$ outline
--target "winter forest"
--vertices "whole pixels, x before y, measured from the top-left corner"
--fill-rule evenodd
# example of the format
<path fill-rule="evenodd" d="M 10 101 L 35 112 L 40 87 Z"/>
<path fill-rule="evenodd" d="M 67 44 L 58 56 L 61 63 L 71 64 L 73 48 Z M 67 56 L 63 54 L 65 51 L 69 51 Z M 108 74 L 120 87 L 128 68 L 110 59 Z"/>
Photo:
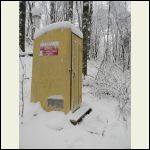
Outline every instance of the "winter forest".
<path fill-rule="evenodd" d="M 35 148 L 68 148 L 66 149 L 75 148 L 99 148 L 101 149 L 106 148 L 111 149 L 115 148 L 126 149 L 130 148 L 131 141 L 130 137 L 131 97 L 130 98 L 131 90 L 130 88 L 131 84 L 131 10 L 130 1 L 19 1 L 19 53 L 19 95 L 20 137 L 20 148 L 34 149 Z M 32 73 L 33 47 L 35 32 L 42 29 L 48 25 L 64 21 L 68 21 L 74 25 L 83 33 L 83 53 L 82 86 L 82 105 L 87 105 L 92 108 L 92 112 L 84 118 L 82 122 L 75 126 L 70 123 L 69 120 L 72 114 L 71 112 L 66 115 L 62 112 L 52 111 L 54 112 L 45 112 L 38 103 L 34 104 L 30 102 L 31 86 Z M 36 21 L 35 16 L 39 16 L 39 27 L 36 26 Z"/>

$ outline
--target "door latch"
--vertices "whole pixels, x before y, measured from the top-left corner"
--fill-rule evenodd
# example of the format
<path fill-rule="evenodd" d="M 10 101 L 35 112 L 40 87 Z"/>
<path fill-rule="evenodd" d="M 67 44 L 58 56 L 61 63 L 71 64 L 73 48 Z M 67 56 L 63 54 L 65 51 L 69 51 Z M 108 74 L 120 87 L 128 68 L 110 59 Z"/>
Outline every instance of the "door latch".
<path fill-rule="evenodd" d="M 73 79 L 75 76 L 75 72 L 73 72 Z"/>

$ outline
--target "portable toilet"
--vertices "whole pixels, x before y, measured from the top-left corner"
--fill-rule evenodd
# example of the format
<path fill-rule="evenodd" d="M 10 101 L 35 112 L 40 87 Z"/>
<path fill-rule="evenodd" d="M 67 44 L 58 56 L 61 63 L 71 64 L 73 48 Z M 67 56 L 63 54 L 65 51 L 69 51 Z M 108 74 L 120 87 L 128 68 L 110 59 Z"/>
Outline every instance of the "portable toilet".
<path fill-rule="evenodd" d="M 69 22 L 65 21 L 66 22 L 62 22 L 54 23 L 45 27 L 35 34 L 34 41 L 33 55 L 32 72 L 31 95 L 31 102 L 39 102 L 44 110 L 49 111 L 62 111 L 66 113 L 70 111 L 74 111 L 79 108 L 82 101 L 82 68 L 83 38 L 82 32 Z"/>

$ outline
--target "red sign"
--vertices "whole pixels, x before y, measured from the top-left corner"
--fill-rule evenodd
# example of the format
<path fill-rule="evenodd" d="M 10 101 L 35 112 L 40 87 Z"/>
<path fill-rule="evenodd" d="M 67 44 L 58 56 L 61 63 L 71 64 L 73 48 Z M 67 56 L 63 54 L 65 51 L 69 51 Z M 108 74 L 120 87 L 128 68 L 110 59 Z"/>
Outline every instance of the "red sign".
<path fill-rule="evenodd" d="M 50 42 L 48 43 L 42 43 L 40 46 L 40 56 L 45 56 L 58 55 L 58 42 Z"/>

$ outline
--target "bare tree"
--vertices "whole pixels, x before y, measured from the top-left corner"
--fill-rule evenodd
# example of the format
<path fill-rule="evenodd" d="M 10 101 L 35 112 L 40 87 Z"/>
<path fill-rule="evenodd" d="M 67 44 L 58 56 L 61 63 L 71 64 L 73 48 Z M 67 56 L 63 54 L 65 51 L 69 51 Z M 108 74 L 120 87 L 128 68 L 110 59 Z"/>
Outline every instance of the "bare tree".
<path fill-rule="evenodd" d="M 73 20 L 73 1 L 69 1 L 69 20 L 72 24 Z"/>
<path fill-rule="evenodd" d="M 91 46 L 91 39 L 92 41 L 91 36 L 92 26 L 92 22 L 93 8 L 93 1 L 89 1 L 89 7 L 90 5 L 89 12 L 89 51 L 92 51 Z M 88 59 L 90 59 L 90 54 L 88 51 Z"/>
<path fill-rule="evenodd" d="M 19 17 L 19 44 L 21 51 L 25 52 L 25 25 L 26 11 L 26 1 L 20 1 L 19 4 L 19 12 L 20 10 Z"/>
<path fill-rule="evenodd" d="M 76 6 L 75 4 L 76 7 L 77 15 L 79 27 L 79 28 L 82 32 L 82 5 L 81 1 L 76 1 Z"/>
<path fill-rule="evenodd" d="M 55 1 L 51 1 L 50 6 L 51 12 L 50 13 L 51 23 L 52 23 L 56 22 L 55 17 Z"/>
<path fill-rule="evenodd" d="M 106 48 L 105 52 L 104 59 L 105 60 L 107 61 L 109 58 L 110 53 L 109 48 L 109 41 L 110 27 L 110 7 L 111 1 L 109 1 L 108 4 L 108 20 L 107 18 L 108 22 L 107 37 L 107 41 Z"/>
<path fill-rule="evenodd" d="M 89 23 L 90 25 L 88 18 L 89 20 L 89 1 L 83 1 L 83 22 L 82 26 L 83 36 L 83 72 L 84 76 L 87 75 L 87 61 L 89 49 Z"/>

